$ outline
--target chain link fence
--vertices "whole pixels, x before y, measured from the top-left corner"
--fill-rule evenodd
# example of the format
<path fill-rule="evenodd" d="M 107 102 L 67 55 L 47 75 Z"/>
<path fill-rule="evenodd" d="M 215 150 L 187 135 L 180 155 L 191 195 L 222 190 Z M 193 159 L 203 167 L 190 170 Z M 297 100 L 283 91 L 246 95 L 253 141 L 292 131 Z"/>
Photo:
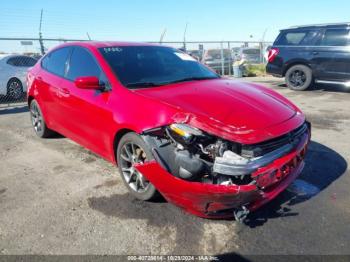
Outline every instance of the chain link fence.
<path fill-rule="evenodd" d="M 70 39 L 50 39 L 28 38 L 0 38 L 0 107 L 6 107 L 18 103 L 24 103 L 26 100 L 26 74 L 28 69 L 35 64 L 42 55 L 53 47 L 65 42 L 78 41 L 86 41 L 88 40 Z M 169 46 L 180 49 L 189 54 L 202 63 L 210 67 L 218 73 L 222 75 L 233 75 L 233 71 L 234 65 L 240 64 L 255 65 L 264 65 L 266 61 L 266 53 L 272 42 L 233 41 L 202 41 L 168 42 L 150 42 Z"/>

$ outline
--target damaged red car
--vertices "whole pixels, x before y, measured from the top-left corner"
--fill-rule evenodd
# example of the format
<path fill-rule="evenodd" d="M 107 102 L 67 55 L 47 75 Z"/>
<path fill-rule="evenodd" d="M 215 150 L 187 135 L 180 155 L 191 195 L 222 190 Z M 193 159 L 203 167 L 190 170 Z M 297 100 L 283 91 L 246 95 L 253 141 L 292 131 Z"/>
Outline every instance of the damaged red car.
<path fill-rule="evenodd" d="M 209 218 L 234 217 L 239 220 L 244 219 L 249 211 L 255 210 L 275 197 L 289 185 L 303 170 L 306 149 L 310 139 L 310 126 L 303 114 L 294 104 L 276 92 L 257 84 L 234 81 L 220 76 L 185 53 L 174 48 L 151 44 L 112 42 L 78 42 L 62 44 L 49 52 L 28 72 L 28 104 L 35 133 L 40 137 L 48 137 L 57 132 L 73 140 L 117 165 L 125 185 L 136 198 L 149 201 L 159 193 L 169 201 L 198 216 Z"/>

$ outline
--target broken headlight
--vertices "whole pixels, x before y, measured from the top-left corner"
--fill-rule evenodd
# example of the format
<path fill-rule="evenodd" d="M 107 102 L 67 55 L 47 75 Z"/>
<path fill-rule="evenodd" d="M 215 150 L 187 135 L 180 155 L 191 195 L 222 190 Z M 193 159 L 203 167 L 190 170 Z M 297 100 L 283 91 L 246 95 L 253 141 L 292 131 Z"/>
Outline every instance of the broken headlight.
<path fill-rule="evenodd" d="M 200 130 L 194 127 L 184 124 L 183 124 L 176 123 L 169 125 L 167 129 L 168 134 L 174 141 L 183 145 L 183 144 L 188 145 L 194 142 L 195 138 L 199 136 L 204 136 L 203 132 Z"/>

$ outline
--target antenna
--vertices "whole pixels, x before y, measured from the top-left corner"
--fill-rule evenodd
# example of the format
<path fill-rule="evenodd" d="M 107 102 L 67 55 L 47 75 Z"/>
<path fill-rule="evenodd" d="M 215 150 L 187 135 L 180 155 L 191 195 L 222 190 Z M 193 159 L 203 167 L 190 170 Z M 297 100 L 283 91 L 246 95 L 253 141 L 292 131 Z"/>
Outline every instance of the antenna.
<path fill-rule="evenodd" d="M 89 42 L 90 40 L 91 42 L 91 38 L 88 32 L 86 32 Z"/>
<path fill-rule="evenodd" d="M 42 26 L 43 10 L 42 8 L 41 10 L 40 20 L 39 29 L 39 41 L 41 53 L 43 56 L 45 53 L 45 49 L 43 41 L 42 32 L 41 30 Z"/>
<path fill-rule="evenodd" d="M 166 33 L 167 29 L 165 27 L 161 35 L 159 43 L 161 44 L 162 43 Z"/>

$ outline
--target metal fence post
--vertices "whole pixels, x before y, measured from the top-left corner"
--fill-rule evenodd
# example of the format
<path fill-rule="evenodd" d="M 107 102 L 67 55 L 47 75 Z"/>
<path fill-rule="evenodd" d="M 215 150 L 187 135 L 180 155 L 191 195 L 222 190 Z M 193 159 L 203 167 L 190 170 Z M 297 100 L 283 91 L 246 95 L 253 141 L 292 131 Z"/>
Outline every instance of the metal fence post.
<path fill-rule="evenodd" d="M 232 57 L 232 53 L 230 45 L 230 43 L 228 40 L 227 44 L 228 42 L 229 57 L 229 62 L 228 71 L 229 69 L 228 75 L 231 75 L 232 73 L 231 69 L 232 67 L 233 60 Z"/>
<path fill-rule="evenodd" d="M 223 46 L 223 42 L 221 42 L 220 46 L 221 44 L 221 75 L 224 75 L 225 74 L 224 69 L 224 53 Z"/>

